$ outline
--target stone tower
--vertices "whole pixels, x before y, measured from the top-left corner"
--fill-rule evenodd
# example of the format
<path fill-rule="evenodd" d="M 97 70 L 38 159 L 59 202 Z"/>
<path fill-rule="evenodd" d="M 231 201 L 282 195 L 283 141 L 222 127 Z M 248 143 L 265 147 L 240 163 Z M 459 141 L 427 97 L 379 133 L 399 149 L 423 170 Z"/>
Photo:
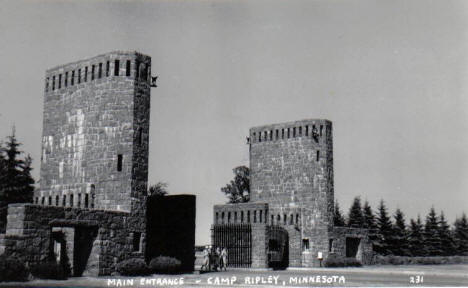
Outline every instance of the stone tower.
<path fill-rule="evenodd" d="M 320 251 L 325 258 L 329 250 L 329 240 L 333 227 L 334 188 L 333 183 L 333 151 L 332 124 L 329 120 L 315 119 L 292 122 L 250 128 L 251 202 L 263 202 L 269 205 L 269 217 L 268 222 L 272 225 L 281 225 L 287 229 L 290 236 L 289 245 L 289 261 L 291 266 L 316 266 L 317 256 Z"/>
<path fill-rule="evenodd" d="M 124 211 L 131 212 L 133 205 L 140 203 L 147 188 L 150 93 L 151 58 L 136 52 L 126 52 L 118 51 L 101 55 L 88 59 L 55 67 L 46 71 L 40 182 L 40 190 L 35 193 L 35 204 Z"/>

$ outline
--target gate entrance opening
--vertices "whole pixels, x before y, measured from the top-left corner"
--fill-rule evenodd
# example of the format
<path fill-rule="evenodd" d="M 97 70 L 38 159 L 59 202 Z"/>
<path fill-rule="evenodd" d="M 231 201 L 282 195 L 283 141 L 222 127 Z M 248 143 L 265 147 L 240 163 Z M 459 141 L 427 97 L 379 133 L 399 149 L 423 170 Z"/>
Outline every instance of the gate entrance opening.
<path fill-rule="evenodd" d="M 269 237 L 268 244 L 268 267 L 276 269 L 286 269 L 289 265 L 289 246 L 288 235 L 287 231 L 283 228 L 278 226 L 270 226 L 268 236 Z"/>
<path fill-rule="evenodd" d="M 352 237 L 347 237 L 346 240 L 346 257 L 349 257 L 356 258 L 359 247 L 360 242 L 360 238 Z"/>
<path fill-rule="evenodd" d="M 73 276 L 81 276 L 85 270 L 88 263 L 89 256 L 90 256 L 93 245 L 94 240 L 97 235 L 97 228 L 81 227 L 75 227 L 75 234 L 73 254 Z"/>

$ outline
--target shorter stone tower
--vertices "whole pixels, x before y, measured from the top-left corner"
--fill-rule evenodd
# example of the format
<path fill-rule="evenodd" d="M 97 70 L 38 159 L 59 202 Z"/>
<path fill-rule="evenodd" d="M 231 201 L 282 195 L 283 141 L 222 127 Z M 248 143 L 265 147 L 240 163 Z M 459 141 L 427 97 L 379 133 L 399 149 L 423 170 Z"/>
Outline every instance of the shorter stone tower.
<path fill-rule="evenodd" d="M 296 266 L 312 266 L 307 264 L 315 259 L 318 252 L 327 253 L 329 235 L 333 226 L 333 204 L 334 199 L 333 180 L 333 155 L 332 124 L 329 120 L 314 119 L 250 128 L 250 160 L 251 182 L 251 202 L 268 202 L 269 210 L 269 224 L 274 225 L 282 225 L 289 232 L 290 238 L 294 235 L 302 240 L 289 241 L 289 264 Z"/>
<path fill-rule="evenodd" d="M 322 119 L 311 119 L 285 123 L 262 126 L 251 128 L 249 134 L 250 156 L 250 203 L 214 205 L 213 245 L 231 248 L 235 255 L 227 261 L 235 266 L 248 267 L 319 267 L 323 259 L 327 258 L 330 253 L 336 253 L 350 257 L 356 257 L 364 262 L 368 261 L 369 247 L 366 231 L 346 228 L 334 229 L 333 224 L 334 207 L 333 150 L 332 122 Z M 351 240 L 346 237 L 352 235 Z"/>

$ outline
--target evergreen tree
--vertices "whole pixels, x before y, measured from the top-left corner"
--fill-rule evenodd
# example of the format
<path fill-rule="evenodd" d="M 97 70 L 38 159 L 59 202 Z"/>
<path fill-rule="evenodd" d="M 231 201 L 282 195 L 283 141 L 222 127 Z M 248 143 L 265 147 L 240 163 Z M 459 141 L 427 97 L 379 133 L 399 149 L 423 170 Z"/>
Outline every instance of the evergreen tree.
<path fill-rule="evenodd" d="M 1 173 L 6 166 L 4 153 L 3 142 L 0 142 L 0 177 L 2 177 L 3 173 Z"/>
<path fill-rule="evenodd" d="M 335 202 L 334 215 L 334 226 L 341 227 L 345 226 L 345 220 L 341 213 L 340 208 L 338 202 L 338 201 Z"/>
<path fill-rule="evenodd" d="M 467 217 L 465 213 L 463 213 L 461 217 L 456 219 L 455 223 L 454 224 L 454 235 L 456 246 L 456 254 L 459 255 L 464 255 L 468 256 L 468 222 Z"/>
<path fill-rule="evenodd" d="M 400 256 L 408 256 L 410 253 L 408 245 L 408 231 L 407 231 L 403 212 L 399 209 L 397 209 L 394 216 L 395 222 L 393 226 L 393 234 L 391 248 L 393 254 Z"/>
<path fill-rule="evenodd" d="M 440 249 L 441 243 L 438 231 L 439 231 L 438 218 L 435 211 L 434 207 L 432 207 L 429 213 L 426 217 L 426 221 L 424 230 L 424 234 L 426 250 L 428 254 L 427 256 L 437 256 L 442 254 Z"/>
<path fill-rule="evenodd" d="M 360 228 L 364 226 L 364 219 L 362 211 L 360 197 L 355 197 L 352 205 L 350 208 L 348 216 L 348 226 L 351 227 L 356 228 Z"/>
<path fill-rule="evenodd" d="M 369 204 L 368 201 L 365 201 L 363 209 L 363 213 L 364 221 L 363 227 L 368 229 L 368 233 L 369 241 L 371 242 L 374 252 L 378 245 L 377 240 L 378 242 L 378 231 L 375 216 L 373 213 L 372 209 Z"/>
<path fill-rule="evenodd" d="M 368 229 L 370 230 L 374 230 L 377 228 L 375 216 L 367 200 L 365 203 L 363 209 L 363 216 L 364 220 L 363 227 Z"/>
<path fill-rule="evenodd" d="M 450 227 L 445 219 L 445 217 L 443 211 L 441 211 L 438 228 L 438 235 L 440 239 L 440 248 L 441 254 L 442 256 L 446 256 L 455 255 L 456 251 L 455 243 L 453 238 L 451 234 Z"/>
<path fill-rule="evenodd" d="M 411 253 L 411 256 L 424 256 L 427 254 L 424 248 L 423 226 L 421 220 L 420 216 L 418 215 L 416 222 L 412 219 L 411 218 L 409 230 L 408 241 L 409 249 Z"/>
<path fill-rule="evenodd" d="M 32 160 L 29 155 L 23 160 L 19 158 L 19 157 L 22 152 L 18 149 L 21 144 L 16 140 L 14 129 L 13 130 L 12 135 L 7 137 L 8 141 L 3 149 L 3 156 L 1 162 L 3 162 L 3 170 L 0 177 L 0 233 L 4 233 L 6 226 L 6 221 L 8 204 L 15 203 L 25 203 L 32 202 L 34 187 L 34 181 L 30 174 L 32 169 L 31 166 Z"/>
<path fill-rule="evenodd" d="M 381 200 L 378 209 L 379 212 L 377 216 L 377 229 L 378 227 L 377 243 L 375 251 L 382 255 L 388 255 L 392 252 L 390 248 L 391 246 L 393 229 L 392 228 L 392 223 L 390 217 L 388 216 L 387 209 L 385 205 L 383 200 Z"/>
<path fill-rule="evenodd" d="M 3 178 L 5 177 L 6 163 L 6 159 L 4 153 L 3 143 L 1 141 L 0 143 L 0 183 L 3 183 Z M 0 192 L 1 193 L 1 190 Z M 1 198 L 1 195 L 0 196 Z"/>

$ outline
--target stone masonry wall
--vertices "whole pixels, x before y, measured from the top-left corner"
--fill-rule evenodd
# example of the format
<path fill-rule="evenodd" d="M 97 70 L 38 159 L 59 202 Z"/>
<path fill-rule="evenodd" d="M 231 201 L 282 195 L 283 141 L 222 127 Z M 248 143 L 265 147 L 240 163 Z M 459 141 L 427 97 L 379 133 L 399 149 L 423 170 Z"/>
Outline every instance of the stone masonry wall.
<path fill-rule="evenodd" d="M 74 228 L 74 234 L 85 229 L 96 229 L 95 237 L 88 237 L 91 244 L 89 257 L 84 275 L 110 275 L 115 269 L 115 265 L 122 260 L 132 257 L 143 258 L 144 253 L 142 249 L 135 251 L 133 246 L 134 228 L 129 226 L 130 213 L 123 212 L 73 208 L 35 205 L 31 204 L 10 204 L 8 211 L 8 221 L 6 233 L 4 237 L 5 253 L 22 260 L 30 266 L 46 260 L 53 252 L 51 232 L 61 229 L 58 227 L 69 228 Z M 73 249 L 82 249 L 74 238 L 74 247 L 66 247 Z M 141 246 L 143 246 L 145 233 L 141 233 Z M 75 261 L 69 256 L 72 268 Z"/>
<path fill-rule="evenodd" d="M 63 65 L 46 71 L 41 166 L 41 190 L 35 193 L 35 204 L 84 207 L 87 201 L 90 208 L 94 201 L 94 208 L 113 210 L 130 211 L 134 201 L 138 207 L 143 199 L 142 191 L 146 191 L 148 163 L 148 147 L 150 92 L 149 85 L 151 58 L 135 52 L 124 52 L 118 51 L 97 56 L 93 58 Z"/>
<path fill-rule="evenodd" d="M 214 224 L 230 224 L 255 223 L 268 223 L 268 204 L 264 203 L 251 203 L 249 202 L 247 203 L 227 204 L 214 206 L 213 221 Z"/>
<path fill-rule="evenodd" d="M 150 113 L 150 104 L 151 100 L 150 96 L 151 58 L 147 56 L 137 53 L 135 60 L 135 79 L 133 103 L 134 103 L 133 120 L 133 145 L 132 168 L 132 179 L 131 210 L 132 216 L 129 221 L 134 220 L 131 227 L 135 227 L 137 231 L 146 231 L 146 197 L 148 173 L 149 137 Z M 143 245 L 144 249 L 147 246 Z"/>
<path fill-rule="evenodd" d="M 252 268 L 267 268 L 268 266 L 267 250 L 268 246 L 267 225 L 263 223 L 252 224 L 252 265 L 251 263 Z"/>
<path fill-rule="evenodd" d="M 302 256 L 302 266 L 319 266 L 319 262 L 316 258 L 319 251 L 326 257 L 328 249 L 328 235 L 332 228 L 334 194 L 333 189 L 333 161 L 332 126 L 331 122 L 327 120 L 312 119 L 293 122 L 250 128 L 250 147 L 251 201 L 266 202 L 269 206 L 269 212 L 276 224 L 283 223 L 283 225 L 296 225 L 302 230 L 301 238 L 298 243 L 294 243 L 290 240 L 290 251 L 297 251 L 297 247 L 302 245 L 302 239 L 309 240 L 310 248 Z"/>
<path fill-rule="evenodd" d="M 346 238 L 359 238 L 360 240 L 358 251 L 356 257 L 357 260 L 361 261 L 362 264 L 367 265 L 371 264 L 373 255 L 373 251 L 372 244 L 368 237 L 368 229 L 360 228 L 338 227 L 334 227 L 333 232 L 330 236 L 330 239 L 332 239 L 332 243 L 331 252 L 341 256 L 346 257 Z"/>

